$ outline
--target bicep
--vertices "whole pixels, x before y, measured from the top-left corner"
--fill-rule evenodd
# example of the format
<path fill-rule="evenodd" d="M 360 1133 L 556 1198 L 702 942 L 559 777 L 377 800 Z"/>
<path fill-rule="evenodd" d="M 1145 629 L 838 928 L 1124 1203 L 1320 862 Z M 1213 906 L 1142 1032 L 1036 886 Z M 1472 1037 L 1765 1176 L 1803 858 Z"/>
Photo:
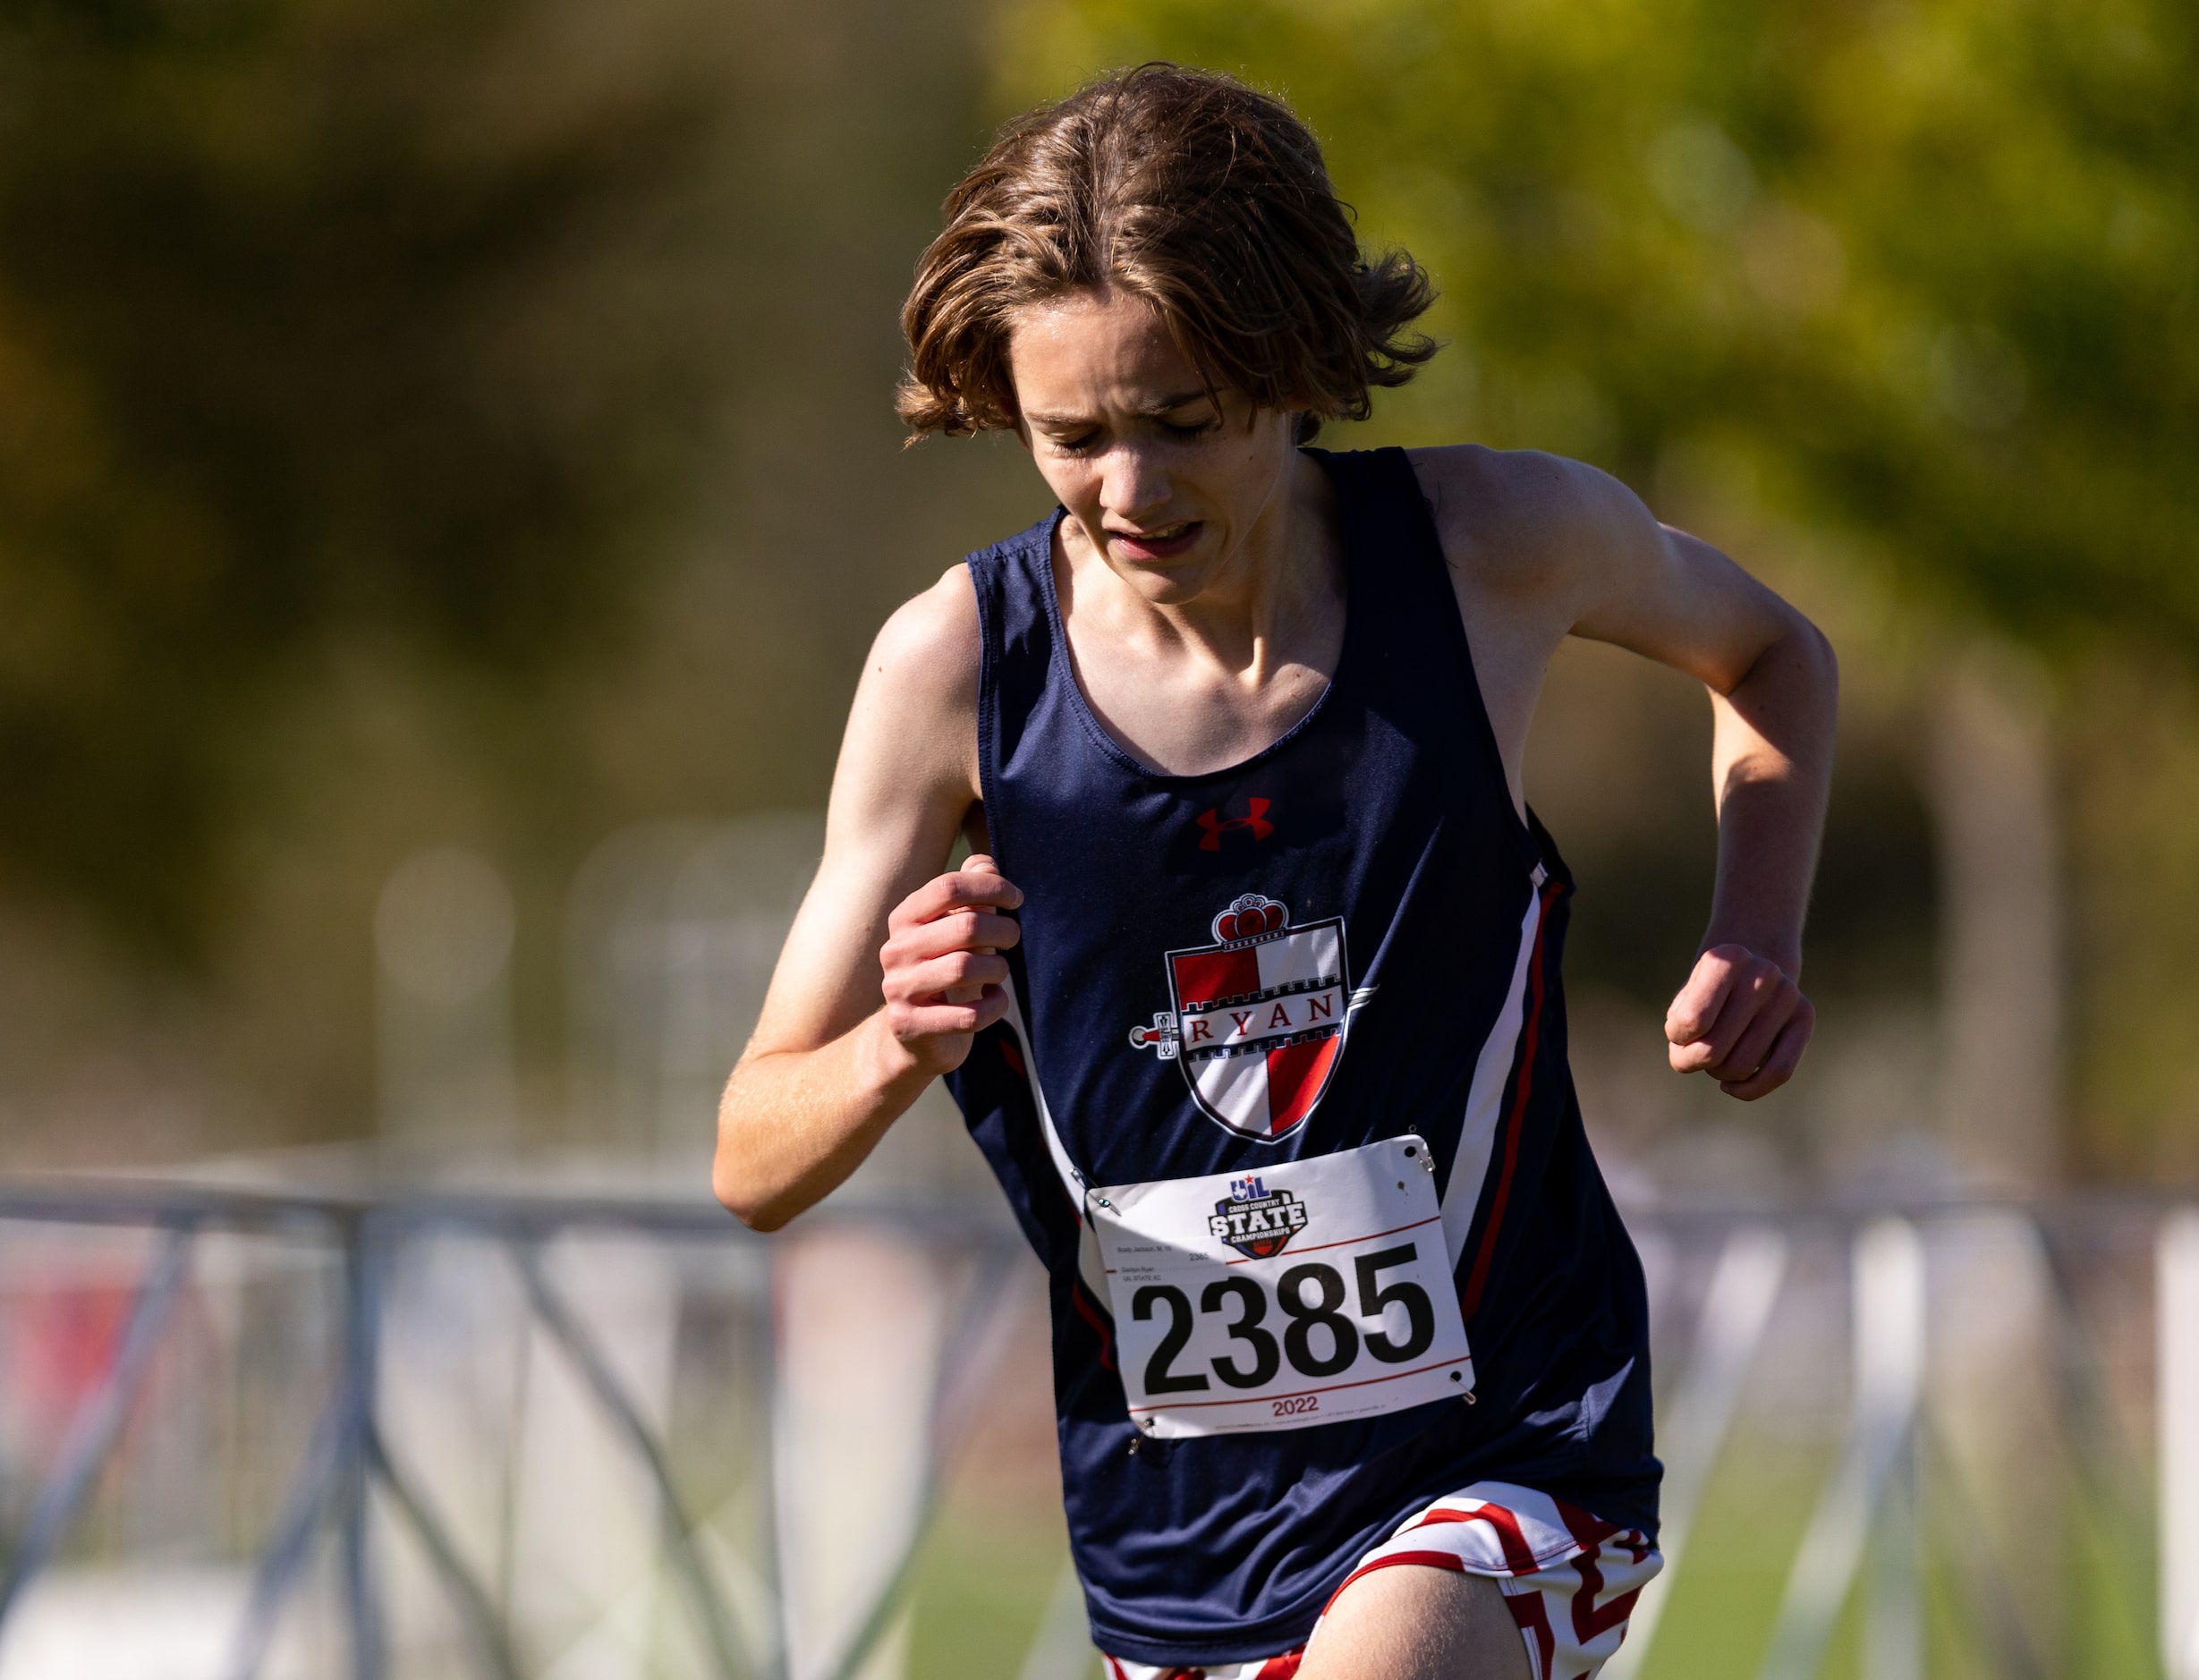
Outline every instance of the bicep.
<path fill-rule="evenodd" d="M 1572 573 L 1570 634 L 1612 643 L 1683 671 L 1720 693 L 1728 692 L 1745 678 L 1770 647 L 1809 627 L 1796 610 L 1713 546 L 1676 528 L 1661 525 L 1630 490 L 1600 472 L 1582 491 L 1583 513 L 1566 569 Z"/>
<path fill-rule="evenodd" d="M 891 912 L 910 893 L 945 870 L 964 819 L 976 799 L 976 609 L 967 584 L 953 574 L 895 615 L 874 644 L 851 709 L 829 797 L 824 855 L 779 957 L 748 1054 L 814 1050 L 854 1027 L 880 1004 L 879 954 Z"/>

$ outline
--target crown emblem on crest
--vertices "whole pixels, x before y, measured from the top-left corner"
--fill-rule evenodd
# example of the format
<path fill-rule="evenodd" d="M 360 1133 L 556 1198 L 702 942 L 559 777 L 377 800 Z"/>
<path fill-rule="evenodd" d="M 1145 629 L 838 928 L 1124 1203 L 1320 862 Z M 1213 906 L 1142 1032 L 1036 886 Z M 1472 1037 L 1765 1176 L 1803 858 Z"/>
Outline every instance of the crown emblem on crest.
<path fill-rule="evenodd" d="M 1286 906 L 1255 893 L 1241 895 L 1214 919 L 1211 929 L 1218 943 L 1227 947 L 1244 944 L 1282 930 L 1287 921 Z"/>

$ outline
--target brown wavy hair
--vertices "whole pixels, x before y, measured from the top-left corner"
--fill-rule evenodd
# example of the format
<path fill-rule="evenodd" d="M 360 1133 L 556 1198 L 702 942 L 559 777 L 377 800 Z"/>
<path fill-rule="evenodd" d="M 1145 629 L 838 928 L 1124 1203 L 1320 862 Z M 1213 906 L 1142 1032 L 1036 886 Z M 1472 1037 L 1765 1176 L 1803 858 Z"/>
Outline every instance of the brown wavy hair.
<path fill-rule="evenodd" d="M 1405 251 L 1363 252 L 1310 130 L 1283 102 L 1224 75 L 1156 61 L 1108 77 L 1010 122 L 945 202 L 946 226 L 922 254 L 901 322 L 912 355 L 896 405 L 916 437 L 1014 428 L 1018 422 L 1007 351 L 1013 311 L 1074 291 L 1119 288 L 1152 303 L 1210 391 L 1235 390 L 1261 407 L 1306 406 L 1300 440 L 1311 438 L 1323 418 L 1366 419 L 1372 387 L 1402 386 L 1438 350 L 1435 341 L 1408 329 L 1436 296 L 1429 276 Z"/>

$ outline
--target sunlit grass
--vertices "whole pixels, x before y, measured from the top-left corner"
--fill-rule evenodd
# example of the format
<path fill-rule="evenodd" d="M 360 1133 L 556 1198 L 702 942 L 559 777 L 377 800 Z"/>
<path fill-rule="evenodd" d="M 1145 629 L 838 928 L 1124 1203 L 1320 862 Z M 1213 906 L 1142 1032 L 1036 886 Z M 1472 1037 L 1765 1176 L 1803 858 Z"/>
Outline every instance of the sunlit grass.
<path fill-rule="evenodd" d="M 906 1680 L 1015 1680 L 1032 1646 L 1067 1551 L 1066 1531 L 1058 1511 L 980 1509 L 951 1504 L 930 1533 L 919 1559 L 913 1582 L 913 1612 Z"/>
<path fill-rule="evenodd" d="M 1672 1591 L 1643 1680 L 1706 1680 L 1711 1676 L 1753 1676 L 1768 1640 L 1787 1574 L 1827 1463 L 1823 1447 L 1813 1443 L 1795 1447 L 1764 1447 L 1752 1450 L 1746 1462 L 1733 1455 L 1722 1464 L 1706 1492 L 1684 1565 L 1672 1580 Z"/>

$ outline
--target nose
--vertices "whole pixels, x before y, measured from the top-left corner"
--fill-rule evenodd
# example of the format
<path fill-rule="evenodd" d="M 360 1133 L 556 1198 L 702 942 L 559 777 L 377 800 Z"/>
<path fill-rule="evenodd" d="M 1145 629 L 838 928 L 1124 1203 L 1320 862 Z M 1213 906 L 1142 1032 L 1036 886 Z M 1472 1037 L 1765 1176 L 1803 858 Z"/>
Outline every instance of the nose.
<path fill-rule="evenodd" d="M 1142 526 L 1168 503 L 1173 487 L 1157 453 L 1138 441 L 1125 441 L 1108 453 L 1102 478 L 1101 496 L 1104 512 L 1129 525 Z"/>

